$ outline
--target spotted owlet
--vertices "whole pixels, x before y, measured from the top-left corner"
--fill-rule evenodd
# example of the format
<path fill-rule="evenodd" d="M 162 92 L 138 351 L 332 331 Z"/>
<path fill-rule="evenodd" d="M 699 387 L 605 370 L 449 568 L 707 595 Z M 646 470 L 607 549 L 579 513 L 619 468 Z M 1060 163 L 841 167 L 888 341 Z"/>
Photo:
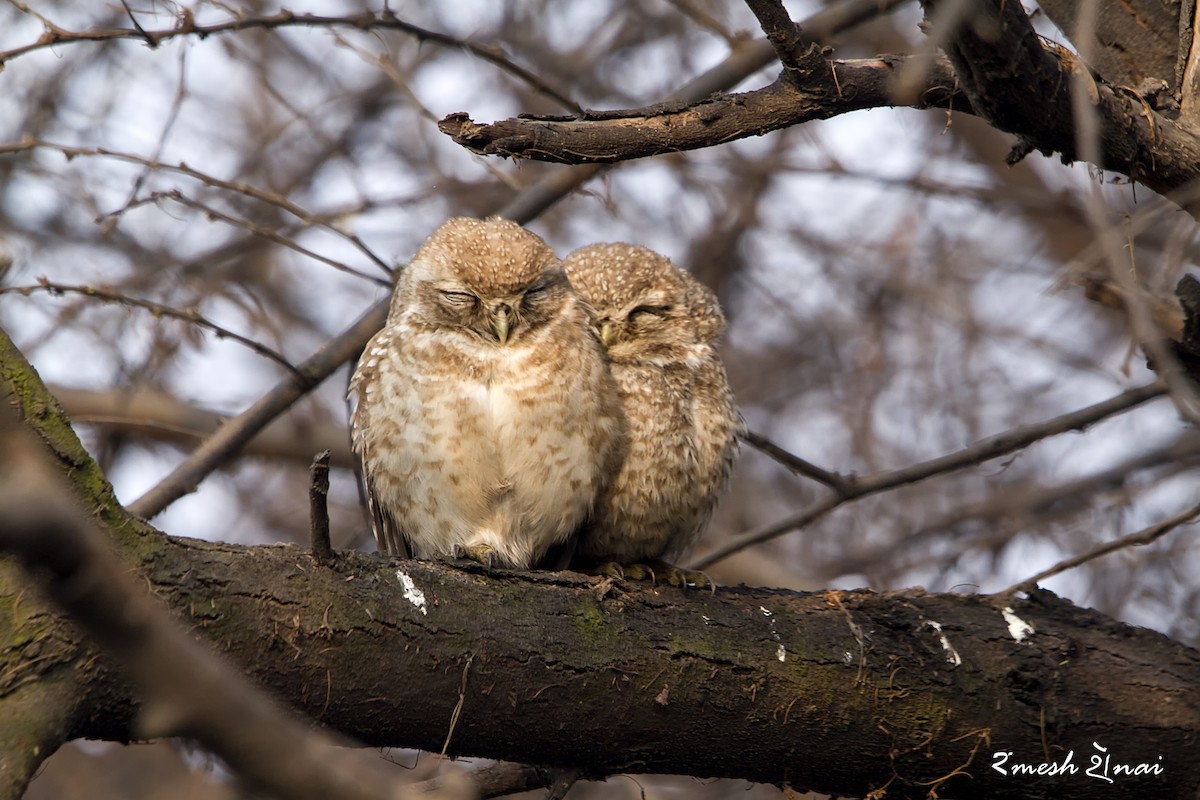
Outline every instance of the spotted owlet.
<path fill-rule="evenodd" d="M 646 248 L 628 244 L 596 244 L 576 250 L 563 263 L 574 290 L 592 309 L 592 319 L 605 346 L 629 426 L 628 455 L 598 505 L 595 515 L 576 548 L 582 562 L 648 566 L 665 570 L 671 583 L 696 579 L 694 574 L 683 573 L 669 563 L 683 557 L 700 536 L 729 477 L 743 425 L 715 345 L 726 324 L 714 294 L 666 258 Z"/>
<path fill-rule="evenodd" d="M 516 568 L 539 566 L 555 546 L 564 544 L 584 522 L 624 450 L 624 422 L 615 386 L 607 369 L 601 345 L 552 250 L 538 236 L 507 220 L 455 218 L 444 223 L 425 241 L 398 279 L 386 324 L 366 346 L 350 385 L 357 402 L 351 421 L 353 448 L 361 459 L 375 536 L 381 551 L 422 558 L 453 554 Z"/>

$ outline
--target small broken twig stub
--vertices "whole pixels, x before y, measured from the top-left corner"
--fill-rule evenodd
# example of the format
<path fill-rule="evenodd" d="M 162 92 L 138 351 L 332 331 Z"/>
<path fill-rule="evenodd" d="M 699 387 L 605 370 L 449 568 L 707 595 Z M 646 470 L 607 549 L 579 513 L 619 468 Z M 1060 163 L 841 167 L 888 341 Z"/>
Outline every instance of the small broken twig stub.
<path fill-rule="evenodd" d="M 325 450 L 315 456 L 310 467 L 311 482 L 309 491 L 310 505 L 310 539 L 312 556 L 321 566 L 327 566 L 333 563 L 336 557 L 331 545 L 329 512 L 328 513 L 329 471 L 331 454 L 330 450 Z"/>

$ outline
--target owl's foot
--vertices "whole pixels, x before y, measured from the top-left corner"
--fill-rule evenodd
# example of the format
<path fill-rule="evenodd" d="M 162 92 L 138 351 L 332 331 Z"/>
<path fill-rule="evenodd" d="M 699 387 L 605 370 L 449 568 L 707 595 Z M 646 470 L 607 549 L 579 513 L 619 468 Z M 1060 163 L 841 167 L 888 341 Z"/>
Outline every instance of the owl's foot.
<path fill-rule="evenodd" d="M 648 580 L 654 585 L 661 581 L 667 585 L 682 588 L 708 588 L 715 594 L 717 584 L 704 572 L 684 569 L 661 560 L 652 560 L 645 563 L 622 564 L 614 561 L 609 561 L 599 565 L 595 571 L 599 574 L 622 580 Z"/>
<path fill-rule="evenodd" d="M 456 559 L 461 559 L 473 561 L 486 567 L 489 573 L 493 569 L 496 559 L 496 549 L 487 544 L 465 545 L 454 544 L 452 555 Z"/>

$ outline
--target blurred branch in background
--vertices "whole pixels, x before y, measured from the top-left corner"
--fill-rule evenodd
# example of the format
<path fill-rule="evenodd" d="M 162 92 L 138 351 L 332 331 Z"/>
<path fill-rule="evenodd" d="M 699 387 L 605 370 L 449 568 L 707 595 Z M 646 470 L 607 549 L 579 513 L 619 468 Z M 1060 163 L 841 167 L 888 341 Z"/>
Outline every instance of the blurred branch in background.
<path fill-rule="evenodd" d="M 209 436 L 229 419 L 224 415 L 184 403 L 174 396 L 155 389 L 138 389 L 99 391 L 56 386 L 50 389 L 63 405 L 73 423 L 137 433 L 142 436 L 190 445 Z M 345 425 L 306 422 L 290 416 L 277 418 L 247 443 L 243 452 L 248 455 L 287 459 L 308 464 L 314 453 L 330 448 L 332 464 L 347 469 L 353 466 Z"/>
<path fill-rule="evenodd" d="M 989 460 L 1013 453 L 1047 437 L 1069 432 L 1079 432 L 1104 419 L 1128 410 L 1167 393 L 1164 384 L 1156 383 L 1125 392 L 1109 400 L 1040 423 L 1021 426 L 985 439 L 957 452 L 889 472 L 862 477 L 828 472 L 794 457 L 756 434 L 749 437 L 750 442 L 790 469 L 825 484 L 834 491 L 834 495 L 818 505 L 760 529 L 746 532 L 693 562 L 692 568 L 704 569 L 739 551 L 809 525 L 845 503 L 880 492 L 958 470 L 976 466 Z M 1149 457 L 1149 465 L 1172 461 L 1200 446 L 1200 442 L 1193 442 L 1190 448 L 1178 453 L 1179 448 Z M 1128 474 L 1129 467 L 1121 469 L 1120 474 Z"/>

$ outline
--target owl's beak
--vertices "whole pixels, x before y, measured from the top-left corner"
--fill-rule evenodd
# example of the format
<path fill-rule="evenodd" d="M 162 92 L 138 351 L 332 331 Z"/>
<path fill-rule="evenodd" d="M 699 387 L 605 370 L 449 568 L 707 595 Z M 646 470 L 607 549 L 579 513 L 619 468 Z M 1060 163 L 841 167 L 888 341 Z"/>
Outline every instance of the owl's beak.
<path fill-rule="evenodd" d="M 490 321 L 492 329 L 496 336 L 498 342 L 502 345 L 506 344 L 509 336 L 511 309 L 507 304 L 502 304 L 492 310 Z"/>
<path fill-rule="evenodd" d="M 611 346 L 615 341 L 618 335 L 618 331 L 616 323 L 611 321 L 606 321 L 601 323 L 599 330 L 599 335 L 603 345 L 607 348 Z"/>

